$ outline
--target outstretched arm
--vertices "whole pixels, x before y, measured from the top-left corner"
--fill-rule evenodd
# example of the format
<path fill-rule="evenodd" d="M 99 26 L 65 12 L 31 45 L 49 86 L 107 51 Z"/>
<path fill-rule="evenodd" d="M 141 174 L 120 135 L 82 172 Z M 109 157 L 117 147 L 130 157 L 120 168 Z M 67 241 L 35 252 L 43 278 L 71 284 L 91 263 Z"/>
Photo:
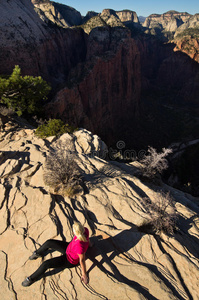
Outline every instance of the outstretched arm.
<path fill-rule="evenodd" d="M 80 263 L 82 274 L 81 280 L 86 284 L 88 284 L 88 277 L 86 271 L 85 255 L 85 253 L 83 254 L 78 254 L 80 261 Z"/>

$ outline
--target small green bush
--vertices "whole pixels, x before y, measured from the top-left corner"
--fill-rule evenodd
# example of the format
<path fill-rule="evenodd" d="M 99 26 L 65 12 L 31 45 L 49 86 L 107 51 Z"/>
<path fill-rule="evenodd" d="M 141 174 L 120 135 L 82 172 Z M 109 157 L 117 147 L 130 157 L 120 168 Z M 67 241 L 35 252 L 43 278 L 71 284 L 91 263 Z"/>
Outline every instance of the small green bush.
<path fill-rule="evenodd" d="M 51 119 L 45 124 L 43 124 L 38 127 L 35 132 L 36 135 L 41 138 L 45 138 L 51 136 L 56 136 L 56 137 L 60 136 L 65 133 L 73 133 L 73 132 L 78 129 L 74 127 L 67 124 L 63 124 L 65 123 L 59 119 Z"/>

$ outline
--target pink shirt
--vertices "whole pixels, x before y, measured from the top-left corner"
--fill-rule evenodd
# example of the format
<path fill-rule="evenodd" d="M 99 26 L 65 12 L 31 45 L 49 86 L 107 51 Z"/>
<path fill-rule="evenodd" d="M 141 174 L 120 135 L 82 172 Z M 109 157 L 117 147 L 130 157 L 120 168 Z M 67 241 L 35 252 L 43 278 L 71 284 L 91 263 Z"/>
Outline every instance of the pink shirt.
<path fill-rule="evenodd" d="M 82 254 L 86 252 L 88 248 L 89 244 L 89 232 L 87 228 L 85 228 L 85 233 L 84 233 L 86 237 L 87 241 L 88 242 L 85 242 L 78 240 L 76 236 L 74 236 L 73 240 L 70 242 L 66 250 L 66 252 L 67 260 L 71 263 L 75 265 L 79 263 L 79 258 L 78 254 Z"/>

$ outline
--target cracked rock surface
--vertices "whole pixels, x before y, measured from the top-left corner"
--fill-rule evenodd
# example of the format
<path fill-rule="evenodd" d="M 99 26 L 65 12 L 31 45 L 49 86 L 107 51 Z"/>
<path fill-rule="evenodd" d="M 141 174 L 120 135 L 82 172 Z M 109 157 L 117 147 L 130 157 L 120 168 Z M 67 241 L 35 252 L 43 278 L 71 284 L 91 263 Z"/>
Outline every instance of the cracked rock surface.
<path fill-rule="evenodd" d="M 0 136 L 0 257 L 1 264 L 0 273 L 1 299 L 16 299 L 21 300 L 30 299 L 88 299 L 151 299 L 198 299 L 199 282 L 198 278 L 199 272 L 199 234 L 198 199 L 165 185 L 157 186 L 142 181 L 134 175 L 139 166 L 136 162 L 128 164 L 113 162 L 108 162 L 93 155 L 106 149 L 105 145 L 98 137 L 83 129 L 75 133 L 72 137 L 66 134 L 60 138 L 67 148 L 68 141 L 72 139 L 78 155 L 78 163 L 84 175 L 84 193 L 78 194 L 70 198 L 51 193 L 43 181 L 44 162 L 52 144 L 58 142 L 52 138 L 43 140 L 36 137 L 33 129 L 27 128 L 8 122 L 1 131 Z M 94 246 L 88 250 L 86 263 L 89 277 L 89 283 L 86 287 L 81 281 L 81 271 L 79 266 L 72 269 L 48 271 L 45 277 L 39 280 L 29 287 L 25 288 L 20 285 L 22 281 L 36 270 L 41 263 L 42 258 L 32 261 L 28 259 L 32 252 L 49 238 L 69 241 L 73 238 L 71 226 L 76 219 L 83 223 L 89 230 Z M 175 206 L 179 215 L 179 228 L 172 237 L 163 233 L 159 235 L 143 233 L 138 230 L 138 226 L 146 219 L 146 214 L 141 203 L 142 198 L 146 196 L 153 200 L 161 189 L 170 192 L 175 201 Z M 46 259 L 60 254 L 55 252 L 47 254 Z"/>

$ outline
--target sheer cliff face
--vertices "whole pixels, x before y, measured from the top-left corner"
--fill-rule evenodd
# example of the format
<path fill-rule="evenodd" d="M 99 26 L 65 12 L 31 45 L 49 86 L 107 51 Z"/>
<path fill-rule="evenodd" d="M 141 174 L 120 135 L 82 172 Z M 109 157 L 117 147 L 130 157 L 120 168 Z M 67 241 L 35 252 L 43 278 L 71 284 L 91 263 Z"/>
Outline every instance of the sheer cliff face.
<path fill-rule="evenodd" d="M 139 112 L 139 105 L 141 90 L 140 57 L 140 53 L 137 45 L 134 39 L 132 39 L 130 31 L 123 25 L 115 12 L 110 10 L 104 10 L 101 14 L 88 21 L 83 29 L 89 34 L 87 38 L 87 52 L 86 61 L 73 69 L 69 75 L 67 87 L 60 91 L 56 96 L 55 102 L 49 105 L 48 110 L 50 116 L 60 118 L 81 127 L 85 127 L 96 132 L 110 142 L 115 138 L 113 132 L 116 131 L 122 135 L 122 128 L 127 119 L 136 116 Z"/>
<path fill-rule="evenodd" d="M 130 115 L 135 115 L 138 110 L 141 90 L 140 63 L 140 55 L 136 43 L 132 40 L 127 39 L 122 44 L 118 46 L 116 53 L 106 57 L 97 57 L 91 62 L 86 63 L 84 66 L 80 66 L 71 76 L 80 82 L 73 83 L 71 88 L 67 87 L 60 91 L 56 96 L 55 102 L 49 106 L 49 113 L 54 116 L 64 119 L 79 126 L 85 126 L 96 132 L 100 132 L 102 136 L 110 141 L 113 137 L 113 131 L 121 132 L 121 126 Z M 81 81 L 82 74 L 84 76 Z"/>
<path fill-rule="evenodd" d="M 23 74 L 40 75 L 53 84 L 64 80 L 69 70 L 85 57 L 85 45 L 83 31 L 80 29 L 70 29 L 66 30 L 52 27 L 50 28 L 42 21 L 34 10 L 34 7 L 30 0 L 12 0 L 8 1 L 0 2 L 1 19 L 0 28 L 1 41 L 0 52 L 0 74 L 10 74 L 17 63 L 21 67 Z"/>
<path fill-rule="evenodd" d="M 145 144 L 159 143 L 162 145 L 172 142 L 171 135 L 171 131 L 178 139 L 178 133 L 173 129 L 179 126 L 179 120 L 171 114 L 176 110 L 172 108 L 170 112 L 165 110 L 160 105 L 171 105 L 190 106 L 198 104 L 197 94 L 199 93 L 199 87 L 198 82 L 199 70 L 198 65 L 187 56 L 179 52 L 175 53 L 173 50 L 175 45 L 171 44 L 165 45 L 159 42 L 154 38 L 131 38 L 125 30 L 115 28 L 109 29 L 99 27 L 92 30 L 87 41 L 87 62 L 80 65 L 70 73 L 68 85 L 57 94 L 54 102 L 49 105 L 48 112 L 51 117 L 58 117 L 68 122 L 80 127 L 86 127 L 100 135 L 106 141 L 108 145 L 115 143 L 118 139 L 131 140 L 132 144 L 141 147 Z"/>

